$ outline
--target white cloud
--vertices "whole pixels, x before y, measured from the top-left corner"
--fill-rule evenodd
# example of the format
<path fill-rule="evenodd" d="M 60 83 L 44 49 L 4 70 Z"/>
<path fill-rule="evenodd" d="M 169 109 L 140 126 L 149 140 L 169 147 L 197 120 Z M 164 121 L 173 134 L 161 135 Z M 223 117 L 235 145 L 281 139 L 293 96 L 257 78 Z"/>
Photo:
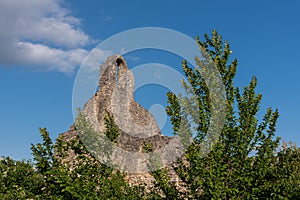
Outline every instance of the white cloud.
<path fill-rule="evenodd" d="M 59 20 L 55 18 L 44 18 L 39 21 L 27 23 L 22 31 L 22 35 L 25 39 L 43 41 L 51 44 L 52 43 L 64 46 L 68 48 L 74 48 L 81 47 L 87 44 L 89 40 L 89 38 L 84 32 L 79 29 L 75 29 L 72 24 Z"/>
<path fill-rule="evenodd" d="M 98 72 L 100 65 L 104 63 L 106 60 L 106 58 L 112 55 L 113 55 L 113 51 L 107 50 L 102 50 L 98 48 L 94 48 L 89 54 L 87 58 L 85 59 L 83 63 L 82 63 L 86 71 L 93 73 Z"/>
<path fill-rule="evenodd" d="M 80 19 L 73 16 L 68 9 L 61 7 L 62 0 L 0 0 L 0 65 L 10 64 L 11 65 L 30 66 L 35 68 L 39 67 L 40 70 L 55 70 L 68 73 L 73 71 L 75 67 L 81 64 L 88 52 L 84 47 L 91 42 L 90 38 L 84 31 L 80 29 Z"/>
<path fill-rule="evenodd" d="M 56 70 L 62 72 L 71 73 L 74 69 L 74 67 L 80 65 L 80 64 L 88 53 L 87 50 L 81 49 L 62 50 L 60 49 L 51 48 L 45 45 L 39 44 L 33 44 L 29 42 L 18 42 L 18 48 L 14 54 L 18 61 L 24 65 L 30 65 L 34 67 L 39 66 L 46 66 L 45 70 L 49 71 L 52 70 Z"/>

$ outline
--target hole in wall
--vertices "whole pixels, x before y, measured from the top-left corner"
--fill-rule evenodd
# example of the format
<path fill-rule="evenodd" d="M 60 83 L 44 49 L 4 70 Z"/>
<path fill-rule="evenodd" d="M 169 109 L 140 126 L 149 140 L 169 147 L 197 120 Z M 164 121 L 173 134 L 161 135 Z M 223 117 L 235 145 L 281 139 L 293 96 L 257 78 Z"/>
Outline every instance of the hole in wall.
<path fill-rule="evenodd" d="M 117 66 L 116 67 L 116 86 L 118 86 L 118 84 L 119 72 L 120 68 L 124 63 L 122 59 L 118 58 L 116 61 Z"/>
<path fill-rule="evenodd" d="M 117 66 L 121 66 L 119 65 L 123 64 L 123 60 L 119 58 L 116 60 Z"/>

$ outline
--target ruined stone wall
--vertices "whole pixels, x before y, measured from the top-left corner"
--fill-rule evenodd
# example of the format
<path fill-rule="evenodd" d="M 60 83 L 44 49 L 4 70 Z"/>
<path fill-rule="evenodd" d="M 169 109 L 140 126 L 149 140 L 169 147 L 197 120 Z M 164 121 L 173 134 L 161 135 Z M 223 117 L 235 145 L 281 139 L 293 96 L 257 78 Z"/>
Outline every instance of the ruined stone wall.
<path fill-rule="evenodd" d="M 172 137 L 163 136 L 154 118 L 149 111 L 145 110 L 139 103 L 134 100 L 134 77 L 131 71 L 128 67 L 123 57 L 119 55 L 113 55 L 107 59 L 105 63 L 100 67 L 100 71 L 98 89 L 94 95 L 87 102 L 82 110 L 86 118 L 88 119 L 95 130 L 101 133 L 105 132 L 105 125 L 104 120 L 105 112 L 107 112 L 114 116 L 115 122 L 120 130 L 120 134 L 117 139 L 116 145 L 125 151 L 134 153 L 137 152 L 141 153 L 145 144 L 151 144 L 153 151 L 163 148 L 170 143 Z M 149 173 L 144 173 L 142 174 L 129 174 L 127 178 L 130 184 L 136 185 L 142 183 L 142 182 L 152 188 L 154 179 Z M 77 134 L 75 126 L 71 126 L 70 130 L 62 135 L 67 140 Z M 172 180 L 180 187 L 181 183 L 179 178 L 170 166 L 170 175 Z M 113 156 L 118 157 L 118 155 Z"/>
<path fill-rule="evenodd" d="M 106 62 L 100 68 L 100 74 L 98 86 L 98 90 L 92 98 L 88 100 L 82 111 L 91 122 L 95 129 L 100 132 L 104 132 L 104 112 L 106 111 L 113 115 L 116 123 L 122 131 L 132 136 L 140 138 L 147 138 L 158 134 L 161 135 L 160 130 L 153 116 L 138 103 L 134 99 L 134 77 L 131 70 L 129 70 L 125 60 L 122 56 L 115 55 L 108 58 Z"/>

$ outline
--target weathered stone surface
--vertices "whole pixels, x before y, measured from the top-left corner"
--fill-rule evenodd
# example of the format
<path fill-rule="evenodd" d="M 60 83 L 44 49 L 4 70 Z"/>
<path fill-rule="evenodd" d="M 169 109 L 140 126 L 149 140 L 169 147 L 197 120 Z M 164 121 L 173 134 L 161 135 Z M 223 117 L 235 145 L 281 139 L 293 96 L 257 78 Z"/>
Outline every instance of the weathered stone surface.
<path fill-rule="evenodd" d="M 128 162 L 128 165 L 135 165 L 136 169 L 145 167 L 147 163 L 145 163 L 143 159 L 137 160 L 131 160 L 127 157 L 120 154 L 128 152 L 139 154 L 143 153 L 144 144 L 151 144 L 154 152 L 169 146 L 168 154 L 162 155 L 167 159 L 177 152 L 181 150 L 174 146 L 178 143 L 170 137 L 163 136 L 154 118 L 149 111 L 145 110 L 139 103 L 134 100 L 134 77 L 131 71 L 128 67 L 123 57 L 119 55 L 113 55 L 107 59 L 105 63 L 100 68 L 100 74 L 99 78 L 98 89 L 93 97 L 91 97 L 85 105 L 82 111 L 95 130 L 101 133 L 105 132 L 105 125 L 104 120 L 105 112 L 107 112 L 114 116 L 115 122 L 120 130 L 120 134 L 117 140 L 116 144 L 123 152 L 118 152 L 113 155 L 114 158 L 127 159 L 127 161 L 123 160 L 119 160 L 122 162 Z M 150 188 L 153 186 L 154 178 L 148 173 L 130 174 L 127 177 L 130 184 L 136 185 L 144 182 Z M 169 168 L 171 180 L 175 182 L 178 187 L 182 187 L 179 179 L 171 166 Z M 77 134 L 74 126 L 71 126 L 70 130 L 62 135 L 64 139 L 68 140 Z"/>
<path fill-rule="evenodd" d="M 157 134 L 161 135 L 160 130 L 153 116 L 134 100 L 134 77 L 131 70 L 128 69 L 126 62 L 122 56 L 114 55 L 107 59 L 107 61 L 100 68 L 100 75 L 98 87 L 98 90 L 95 94 L 86 104 L 83 109 L 83 112 L 91 122 L 95 129 L 100 132 L 104 132 L 104 112 L 106 111 L 113 115 L 116 123 L 120 129 L 127 134 L 133 136 L 140 138 L 148 138 Z"/>

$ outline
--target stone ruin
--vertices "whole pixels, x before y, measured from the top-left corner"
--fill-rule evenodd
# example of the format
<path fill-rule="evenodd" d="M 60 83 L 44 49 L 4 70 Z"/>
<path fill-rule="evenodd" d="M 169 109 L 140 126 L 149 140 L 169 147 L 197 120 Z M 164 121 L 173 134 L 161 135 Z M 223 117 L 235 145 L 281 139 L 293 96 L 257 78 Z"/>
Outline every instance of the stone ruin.
<path fill-rule="evenodd" d="M 155 135 L 161 135 L 160 131 L 155 120 L 152 115 L 134 100 L 134 77 L 132 73 L 128 68 L 126 62 L 122 56 L 115 55 L 108 58 L 106 62 L 100 68 L 100 76 L 98 86 L 98 90 L 95 94 L 84 106 L 83 111 L 89 120 L 94 125 L 94 129 L 100 132 L 104 132 L 104 122 L 103 117 L 106 111 L 114 116 L 116 124 L 118 125 L 121 130 L 132 136 L 140 138 L 148 138 Z"/>
<path fill-rule="evenodd" d="M 119 55 L 114 55 L 107 58 L 106 62 L 100 67 L 100 74 L 98 88 L 95 94 L 87 102 L 83 107 L 82 112 L 90 122 L 94 129 L 99 132 L 105 132 L 104 114 L 107 112 L 112 115 L 120 131 L 116 143 L 117 147 L 125 151 L 131 152 L 133 154 L 143 152 L 143 146 L 146 144 L 151 144 L 153 151 L 162 149 L 169 145 L 171 146 L 165 158 L 172 157 L 172 153 L 176 154 L 181 149 L 171 145 L 173 137 L 163 136 L 154 118 L 151 113 L 142 107 L 139 103 L 134 100 L 134 77 L 132 71 L 128 69 L 125 59 Z M 134 185 L 139 184 L 142 182 L 152 186 L 154 179 L 148 171 L 143 173 L 129 173 L 127 176 L 129 183 Z M 63 133 L 63 137 L 67 140 L 77 134 L 75 127 L 71 126 L 70 131 Z M 180 185 L 179 180 L 172 168 L 173 167 L 169 167 L 170 175 L 172 181 L 176 182 L 176 185 Z M 137 162 L 137 165 L 143 165 L 143 161 L 131 160 L 129 157 L 128 164 L 132 164 Z M 121 152 L 117 152 L 113 157 L 120 157 Z M 130 166 L 133 167 L 139 168 L 139 166 Z M 177 140 L 174 144 L 178 144 Z"/>

